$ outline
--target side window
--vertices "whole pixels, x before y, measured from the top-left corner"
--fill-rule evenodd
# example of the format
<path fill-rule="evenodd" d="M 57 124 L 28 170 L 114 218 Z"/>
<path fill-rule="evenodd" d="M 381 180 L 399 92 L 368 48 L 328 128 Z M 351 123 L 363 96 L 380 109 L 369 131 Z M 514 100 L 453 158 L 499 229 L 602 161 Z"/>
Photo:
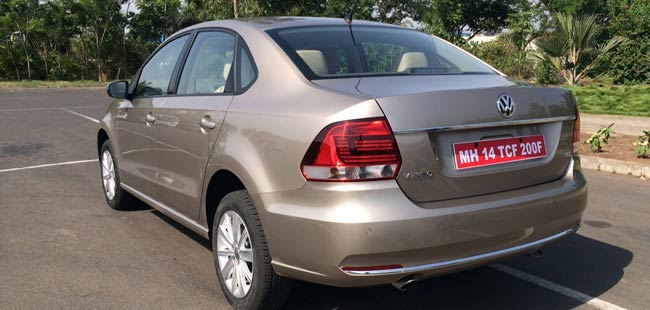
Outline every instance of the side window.
<path fill-rule="evenodd" d="M 241 57 L 239 62 L 240 66 L 240 70 L 239 75 L 240 75 L 239 84 L 239 89 L 244 89 L 251 85 L 256 78 L 256 70 L 251 57 L 246 49 L 242 46 L 240 49 L 240 57 Z"/>
<path fill-rule="evenodd" d="M 234 57 L 235 43 L 235 37 L 230 34 L 222 32 L 213 31 L 211 32 L 202 32 L 198 34 L 193 44 L 182 72 L 177 92 L 180 95 L 203 94 L 224 93 L 233 91 L 233 76 L 231 70 Z"/>
<path fill-rule="evenodd" d="M 135 93 L 136 96 L 161 96 L 168 94 L 168 88 L 173 72 L 175 66 L 179 58 L 184 45 L 188 39 L 188 35 L 184 35 L 167 44 L 158 51 L 143 68 L 139 78 Z"/>

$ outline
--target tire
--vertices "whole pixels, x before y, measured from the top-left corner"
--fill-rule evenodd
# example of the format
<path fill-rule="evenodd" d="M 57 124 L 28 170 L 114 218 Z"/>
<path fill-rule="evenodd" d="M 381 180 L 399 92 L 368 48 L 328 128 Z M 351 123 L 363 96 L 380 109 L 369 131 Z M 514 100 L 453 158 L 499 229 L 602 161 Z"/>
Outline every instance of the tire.
<path fill-rule="evenodd" d="M 285 303 L 293 286 L 293 281 L 276 274 L 271 265 L 271 259 L 263 229 L 256 209 L 247 191 L 239 190 L 226 195 L 219 204 L 212 224 L 212 245 L 217 277 L 223 293 L 234 309 L 277 309 Z M 240 240 L 237 250 L 232 250 L 233 240 Z M 237 274 L 242 274 L 242 281 L 238 281 L 239 287 L 236 283 Z M 239 237 L 234 236 L 235 231 L 234 227 L 238 227 Z M 231 268 L 226 268 L 229 263 Z M 243 225 L 239 225 L 240 220 Z"/>
<path fill-rule="evenodd" d="M 103 193 L 107 203 L 112 209 L 119 210 L 127 210 L 132 207 L 133 197 L 121 188 L 118 166 L 112 151 L 109 140 L 106 140 L 102 146 L 99 155 L 100 175 L 102 182 Z M 112 185 L 112 192 L 109 190 Z"/>

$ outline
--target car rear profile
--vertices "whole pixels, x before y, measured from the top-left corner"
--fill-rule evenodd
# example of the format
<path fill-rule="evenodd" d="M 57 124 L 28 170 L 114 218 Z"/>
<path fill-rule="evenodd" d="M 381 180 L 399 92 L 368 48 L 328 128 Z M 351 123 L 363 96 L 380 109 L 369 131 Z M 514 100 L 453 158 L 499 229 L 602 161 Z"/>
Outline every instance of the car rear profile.
<path fill-rule="evenodd" d="M 586 188 L 578 158 L 573 153 L 578 112 L 572 94 L 561 89 L 522 85 L 512 82 L 481 61 L 442 40 L 412 30 L 380 25 L 349 26 L 342 24 L 271 29 L 267 31 L 307 79 L 326 94 L 332 92 L 368 97 L 375 103 L 381 116 L 369 117 L 365 112 L 327 125 L 314 135 L 299 165 L 306 184 L 295 191 L 262 193 L 256 198 L 266 211 L 264 223 L 273 254 L 273 265 L 278 274 L 335 286 L 361 286 L 392 283 L 400 287 L 415 280 L 485 264 L 510 255 L 532 252 L 577 230 L 586 204 Z"/>
<path fill-rule="evenodd" d="M 235 43 L 227 65 L 219 65 L 219 81 L 228 87 L 218 89 L 216 96 L 184 97 L 178 95 L 178 73 L 174 73 L 161 107 L 174 106 L 174 96 L 184 99 L 173 112 L 201 125 L 204 112 L 219 115 L 219 125 L 210 126 L 211 133 L 174 127 L 170 119 L 145 123 L 157 142 L 175 137 L 183 143 L 163 146 L 201 163 L 198 172 L 204 188 L 187 185 L 197 183 L 178 173 L 146 173 L 158 183 L 180 192 L 195 192 L 196 205 L 183 198 L 161 203 L 157 193 L 142 196 L 138 188 L 124 186 L 125 190 L 197 232 L 212 239 L 217 277 L 227 299 L 238 308 L 276 308 L 285 300 L 292 279 L 344 287 L 390 284 L 400 288 L 421 279 L 483 265 L 509 256 L 531 252 L 574 233 L 580 225 L 588 191 L 574 147 L 579 131 L 579 116 L 573 95 L 566 90 L 514 83 L 482 61 L 443 40 L 409 29 L 376 23 L 334 19 L 290 17 L 203 23 L 183 30 L 170 38 L 197 37 L 201 31 L 226 31 Z M 130 143 L 133 149 L 153 149 L 112 138 L 115 130 L 110 120 L 121 114 L 129 96 L 117 101 L 102 122 L 107 138 L 102 140 L 111 163 L 105 174 L 120 185 L 120 173 L 120 145 Z M 181 72 L 193 39 L 188 39 L 172 72 Z M 132 166 L 134 171 L 152 171 L 156 164 L 147 162 L 145 168 Z M 217 97 L 223 110 L 214 113 Z M 207 155 L 193 156 L 201 146 Z M 145 110 L 154 118 L 164 114 Z M 200 113 L 189 106 L 200 103 Z M 192 133 L 192 139 L 177 138 Z M 207 138 L 210 145 L 198 145 Z"/>

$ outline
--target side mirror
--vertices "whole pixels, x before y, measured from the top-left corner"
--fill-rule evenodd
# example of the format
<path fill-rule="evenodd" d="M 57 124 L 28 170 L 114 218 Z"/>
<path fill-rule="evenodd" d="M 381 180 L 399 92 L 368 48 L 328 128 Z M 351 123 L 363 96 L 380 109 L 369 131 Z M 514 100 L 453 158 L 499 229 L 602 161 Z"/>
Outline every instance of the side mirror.
<path fill-rule="evenodd" d="M 127 95 L 128 83 L 127 81 L 118 81 L 108 84 L 106 90 L 109 97 L 118 99 L 122 99 L 126 98 Z"/>

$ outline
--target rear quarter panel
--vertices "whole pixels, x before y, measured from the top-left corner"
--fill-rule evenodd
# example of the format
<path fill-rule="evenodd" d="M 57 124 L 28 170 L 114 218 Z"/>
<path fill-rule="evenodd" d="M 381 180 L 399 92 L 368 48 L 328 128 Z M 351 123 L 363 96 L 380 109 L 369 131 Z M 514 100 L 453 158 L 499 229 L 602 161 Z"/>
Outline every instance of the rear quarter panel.
<path fill-rule="evenodd" d="M 256 195 L 262 193 L 288 191 L 300 189 L 306 182 L 300 170 L 300 164 L 307 149 L 318 133 L 327 125 L 334 122 L 351 119 L 384 116 L 376 101 L 360 95 L 354 95 L 325 88 L 314 84 L 305 78 L 281 49 L 264 33 L 257 30 L 237 29 L 249 48 L 258 69 L 258 77 L 254 84 L 242 94 L 235 96 L 227 111 L 220 133 L 207 165 L 204 185 L 203 206 L 210 177 L 219 170 L 227 170 L 235 174 L 243 183 L 251 194 Z M 204 211 L 202 223 L 210 224 L 211 219 L 205 219 Z M 264 213 L 260 212 L 261 218 L 264 224 Z"/>

